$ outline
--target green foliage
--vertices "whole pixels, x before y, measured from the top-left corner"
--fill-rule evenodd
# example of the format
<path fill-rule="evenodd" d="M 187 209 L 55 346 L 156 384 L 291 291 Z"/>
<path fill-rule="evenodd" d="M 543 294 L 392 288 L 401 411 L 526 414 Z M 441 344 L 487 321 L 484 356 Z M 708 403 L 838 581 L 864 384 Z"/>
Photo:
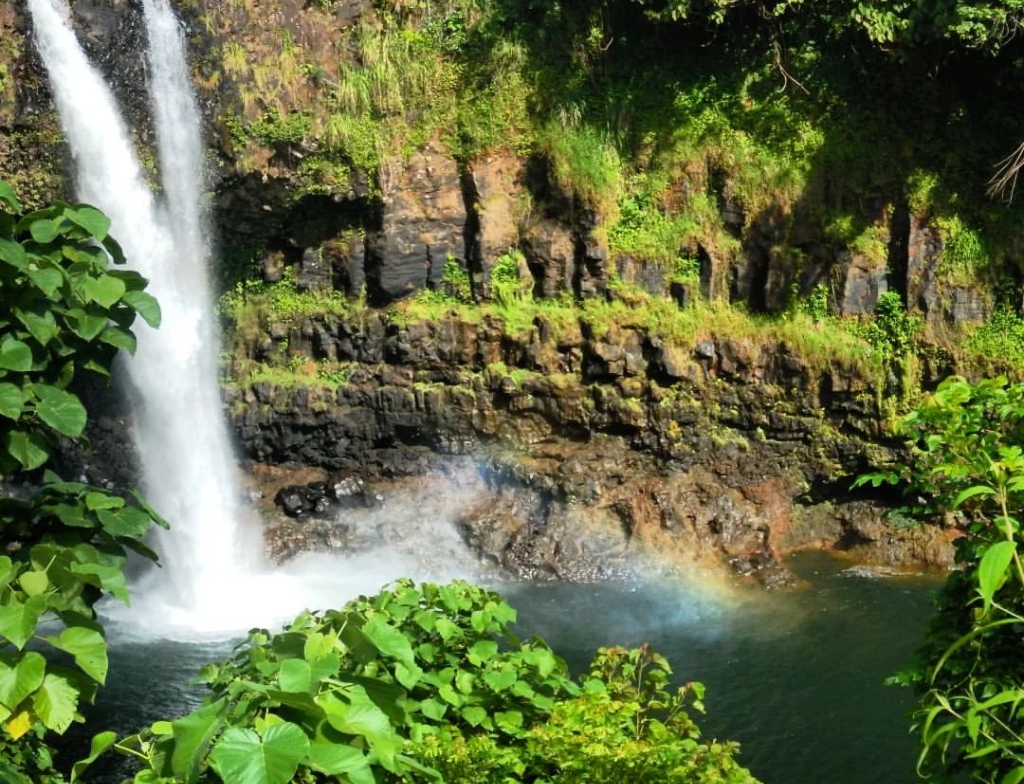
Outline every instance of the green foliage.
<path fill-rule="evenodd" d="M 960 378 L 950 378 L 902 421 L 901 432 L 907 436 L 913 459 L 896 470 L 861 477 L 857 483 L 900 483 L 911 497 L 923 497 L 925 504 L 914 509 L 920 515 L 958 512 L 962 536 L 956 541 L 958 570 L 950 576 L 939 598 L 938 612 L 913 665 L 894 680 L 914 688 L 920 702 L 914 721 L 923 746 L 919 765 L 923 775 L 965 773 L 972 781 L 1002 784 L 1024 780 L 1024 739 L 1020 711 L 1024 673 L 1020 657 L 1020 625 L 1024 620 L 1024 576 L 1020 519 L 1024 489 L 1024 386 L 999 378 L 972 385 Z"/>
<path fill-rule="evenodd" d="M 1024 367 L 1024 321 L 1011 309 L 1005 306 L 996 309 L 988 320 L 979 326 L 967 337 L 962 346 L 963 354 L 971 359 L 980 359 L 990 365 L 1018 368 Z"/>
<path fill-rule="evenodd" d="M 555 182 L 567 193 L 572 194 L 607 214 L 614 209 L 622 187 L 621 164 L 617 150 L 605 136 L 590 126 L 568 126 L 553 123 L 538 135 L 538 148 L 550 161 Z"/>
<path fill-rule="evenodd" d="M 943 246 L 936 272 L 946 282 L 953 285 L 966 285 L 977 284 L 988 270 L 990 259 L 985 243 L 978 231 L 966 225 L 958 215 L 950 218 L 941 218 L 936 222 L 943 234 Z"/>
<path fill-rule="evenodd" d="M 218 313 L 242 331 L 254 321 L 260 324 L 267 322 L 289 323 L 306 316 L 328 314 L 344 315 L 350 313 L 359 303 L 349 302 L 339 291 L 318 289 L 300 290 L 296 285 L 294 273 L 291 268 L 287 267 L 280 281 L 268 284 L 258 281 L 239 282 L 230 290 L 222 294 L 218 302 Z"/>
<path fill-rule="evenodd" d="M 263 144 L 270 147 L 277 147 L 283 145 L 299 145 L 310 132 L 310 119 L 308 115 L 300 112 L 288 114 L 283 116 L 275 110 L 267 113 L 258 121 L 248 126 L 248 133 Z"/>
<path fill-rule="evenodd" d="M 200 677 L 212 690 L 199 710 L 171 722 L 157 722 L 148 730 L 118 742 L 114 748 L 145 763 L 135 782 L 253 784 L 333 782 L 519 782 L 686 782 L 694 784 L 757 784 L 734 760 L 735 744 L 705 743 L 686 709 L 702 710 L 703 687 L 695 683 L 670 691 L 668 662 L 651 650 L 602 649 L 579 685 L 570 678 L 565 664 L 538 638 L 522 643 L 508 630 L 516 612 L 496 593 L 461 582 L 441 586 L 401 580 L 376 596 L 356 598 L 340 610 L 303 614 L 277 635 L 254 629 L 229 660 L 205 668 Z"/>
<path fill-rule="evenodd" d="M 898 293 L 890 290 L 880 296 L 876 305 L 874 321 L 868 326 L 867 339 L 885 361 L 898 361 L 907 357 L 911 351 L 913 338 L 918 328 L 916 320 L 908 314 Z"/>
<path fill-rule="evenodd" d="M 496 262 L 491 272 L 490 281 L 492 297 L 498 306 L 507 310 L 515 309 L 519 306 L 532 302 L 532 279 L 528 274 L 524 275 L 521 270 L 525 267 L 525 258 L 520 251 L 514 250 L 502 255 Z"/>
<path fill-rule="evenodd" d="M 470 276 L 468 270 L 455 258 L 449 255 L 446 259 L 442 275 L 437 289 L 425 289 L 418 292 L 416 298 L 423 304 L 427 306 L 443 306 L 469 303 L 473 300 Z"/>
<path fill-rule="evenodd" d="M 138 314 L 155 327 L 161 317 L 157 302 L 144 291 L 147 282 L 135 272 L 110 268 L 110 261 L 124 262 L 119 246 L 108 234 L 109 219 L 91 206 L 59 203 L 24 215 L 12 188 L 0 179 L 0 297 L 5 305 L 0 315 L 0 478 L 32 477 L 35 489 L 24 497 L 0 495 L 0 537 L 6 544 L 0 567 L 0 768 L 28 773 L 37 781 L 55 781 L 45 731 L 61 734 L 80 717 L 80 704 L 90 701 L 107 676 L 106 644 L 92 607 L 104 593 L 128 601 L 124 570 L 129 548 L 155 560 L 155 555 L 141 542 L 152 522 L 163 523 L 137 494 L 128 499 L 76 482 L 65 482 L 48 469 L 40 477 L 35 470 L 52 463 L 59 439 L 80 439 L 87 423 L 86 410 L 69 385 L 82 370 L 106 376 L 118 350 L 135 351 L 135 338 L 130 328 Z"/>

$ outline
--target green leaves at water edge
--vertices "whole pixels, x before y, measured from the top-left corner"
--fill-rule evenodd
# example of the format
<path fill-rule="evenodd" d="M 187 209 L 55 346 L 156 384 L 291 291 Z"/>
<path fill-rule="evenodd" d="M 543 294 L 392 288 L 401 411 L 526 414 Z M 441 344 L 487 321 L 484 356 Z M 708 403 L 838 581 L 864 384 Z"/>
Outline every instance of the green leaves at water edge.
<path fill-rule="evenodd" d="M 8 716 L 16 710 L 21 703 L 41 686 L 45 675 L 46 662 L 42 655 L 33 651 L 29 651 L 18 657 L 8 655 L 0 657 L 0 702 L 9 711 Z"/>
<path fill-rule="evenodd" d="M 988 613 L 996 592 L 1000 589 L 1007 579 L 1007 571 L 1016 551 L 1016 543 L 1012 541 L 1001 541 L 993 544 L 985 552 L 978 566 L 978 589 L 984 603 L 984 612 Z"/>
<path fill-rule="evenodd" d="M 76 717 L 80 691 L 66 676 L 49 671 L 33 697 L 33 705 L 35 713 L 47 728 L 60 734 L 64 733 Z"/>
<path fill-rule="evenodd" d="M 222 699 L 213 702 L 171 723 L 171 732 L 174 739 L 174 748 L 171 758 L 171 765 L 176 774 L 182 778 L 183 784 L 195 784 L 199 777 L 203 760 L 213 739 L 222 727 L 221 715 L 227 701 Z"/>
<path fill-rule="evenodd" d="M 71 655 L 79 668 L 88 676 L 101 685 L 105 683 L 108 670 L 107 646 L 103 635 L 94 629 L 76 626 L 63 629 L 59 636 L 45 638 L 52 646 Z"/>
<path fill-rule="evenodd" d="M 212 765 L 224 781 L 233 784 L 288 784 L 297 770 L 300 761 L 307 757 L 309 750 L 309 740 L 301 728 L 291 723 L 276 723 L 267 727 L 261 736 L 251 729 L 234 727 L 226 730 L 211 752 L 210 757 Z"/>

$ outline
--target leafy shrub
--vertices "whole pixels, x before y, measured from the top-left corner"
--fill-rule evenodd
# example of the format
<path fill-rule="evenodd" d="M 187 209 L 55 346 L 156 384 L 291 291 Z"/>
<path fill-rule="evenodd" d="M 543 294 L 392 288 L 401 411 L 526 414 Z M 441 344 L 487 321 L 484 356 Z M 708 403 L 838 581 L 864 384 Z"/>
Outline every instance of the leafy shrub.
<path fill-rule="evenodd" d="M 1021 728 L 1024 669 L 1020 655 L 1020 629 L 1024 619 L 1024 536 L 1020 523 L 1024 493 L 1024 386 L 999 378 L 972 385 L 960 378 L 950 378 L 902 421 L 901 431 L 908 438 L 911 460 L 894 470 L 860 477 L 858 484 L 899 483 L 911 498 L 924 498 L 925 504 L 915 501 L 908 508 L 924 517 L 957 511 L 962 535 L 956 541 L 956 559 L 959 569 L 951 574 L 939 596 L 938 611 L 911 666 L 892 680 L 913 687 L 920 701 L 913 720 L 923 746 L 918 767 L 923 776 L 955 776 L 979 782 L 1009 784 L 1024 781 L 1024 733 Z"/>
<path fill-rule="evenodd" d="M 880 296 L 876 305 L 874 321 L 868 326 L 867 337 L 868 341 L 886 361 L 902 360 L 910 353 L 913 337 L 917 330 L 917 322 L 906 311 L 898 293 L 890 290 Z"/>
<path fill-rule="evenodd" d="M 255 629 L 230 660 L 205 668 L 200 677 L 212 690 L 201 709 L 173 722 L 163 722 L 118 744 L 120 751 L 141 757 L 148 766 L 135 781 L 285 784 L 289 782 L 422 782 L 443 780 L 453 784 L 496 782 L 671 782 L 757 784 L 734 760 L 735 744 L 704 744 L 685 708 L 701 709 L 702 687 L 694 683 L 670 693 L 668 662 L 649 649 L 602 649 L 581 684 L 570 679 L 565 663 L 539 638 L 521 643 L 508 628 L 516 613 L 498 594 L 461 582 L 439 586 L 402 580 L 375 596 L 355 599 L 340 610 L 302 614 L 280 634 Z"/>
<path fill-rule="evenodd" d="M 138 314 L 155 327 L 161 317 L 159 307 L 138 273 L 109 266 L 125 262 L 119 246 L 108 234 L 110 219 L 91 206 L 59 203 L 24 215 L 13 189 L 0 179 L 0 361 L 0 476 L 13 481 L 33 479 L 32 489 L 17 497 L 0 492 L 0 538 L 5 544 L 0 569 L 0 779 L 11 784 L 58 781 L 47 745 L 47 732 L 62 734 L 80 717 L 80 704 L 90 701 L 107 676 L 108 658 L 102 627 L 95 621 L 94 605 L 105 593 L 127 602 L 124 570 L 129 548 L 156 560 L 141 540 L 153 522 L 163 523 L 138 495 L 125 498 L 76 482 L 64 482 L 52 470 L 36 471 L 53 464 L 59 439 L 80 440 L 87 424 L 87 411 L 69 386 L 79 372 L 107 375 L 118 350 L 135 351 L 135 338 L 130 328 Z"/>
<path fill-rule="evenodd" d="M 964 353 L 970 355 L 978 355 L 984 358 L 998 361 L 1005 366 L 1016 367 L 1024 367 L 1024 321 L 1008 307 L 1002 307 L 995 310 L 989 319 L 970 334 L 963 344 Z"/>

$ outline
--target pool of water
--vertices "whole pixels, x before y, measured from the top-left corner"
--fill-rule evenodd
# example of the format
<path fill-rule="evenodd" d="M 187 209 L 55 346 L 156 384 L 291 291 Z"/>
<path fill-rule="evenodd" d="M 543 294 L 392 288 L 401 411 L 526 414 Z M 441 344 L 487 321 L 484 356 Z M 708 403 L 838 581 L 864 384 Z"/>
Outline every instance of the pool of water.
<path fill-rule="evenodd" d="M 707 686 L 707 713 L 700 722 L 707 735 L 738 740 L 742 745 L 741 761 L 766 784 L 914 784 L 915 739 L 907 733 L 906 712 L 913 702 L 906 690 L 883 686 L 883 680 L 905 664 L 923 633 L 930 611 L 930 595 L 939 583 L 933 579 L 882 577 L 846 566 L 818 553 L 795 559 L 792 567 L 808 582 L 804 588 L 779 592 L 724 590 L 704 584 L 517 585 L 500 587 L 520 613 L 516 631 L 522 636 L 540 634 L 579 672 L 598 646 L 650 644 L 669 658 L 680 680 L 700 680 Z M 128 735 L 156 719 L 178 716 L 197 705 L 203 694 L 187 684 L 201 665 L 229 654 L 232 641 L 194 643 L 116 640 L 112 641 L 110 677 L 91 716 L 89 729 L 108 728 Z M 97 768 L 90 782 L 108 784 L 119 781 L 124 771 L 109 766 Z"/>

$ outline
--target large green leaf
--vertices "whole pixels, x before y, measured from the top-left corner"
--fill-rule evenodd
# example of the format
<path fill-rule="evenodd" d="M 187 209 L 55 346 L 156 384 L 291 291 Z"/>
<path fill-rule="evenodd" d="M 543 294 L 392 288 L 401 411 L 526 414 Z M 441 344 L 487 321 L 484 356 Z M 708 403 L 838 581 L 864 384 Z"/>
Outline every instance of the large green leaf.
<path fill-rule="evenodd" d="M 12 311 L 15 316 L 25 327 L 32 336 L 40 345 L 45 346 L 58 334 L 57 322 L 51 310 L 37 307 L 26 310 L 15 307 Z"/>
<path fill-rule="evenodd" d="M 21 702 L 33 693 L 41 686 L 45 675 L 46 661 L 42 655 L 33 651 L 27 651 L 17 656 L 0 656 L 0 702 L 13 712 Z"/>
<path fill-rule="evenodd" d="M 126 287 L 122 280 L 108 275 L 87 278 L 83 281 L 82 289 L 88 300 L 93 301 L 108 309 L 118 302 L 125 293 Z"/>
<path fill-rule="evenodd" d="M 91 490 L 85 494 L 85 503 L 87 508 L 91 511 L 96 511 L 102 509 L 119 509 L 125 507 L 125 502 L 122 497 L 98 490 Z"/>
<path fill-rule="evenodd" d="M 986 550 L 978 566 L 978 572 L 979 592 L 984 602 L 984 606 L 986 613 L 991 605 L 995 594 L 1007 579 L 1007 570 L 1013 558 L 1016 548 L 1016 542 L 1007 540 L 994 543 Z"/>
<path fill-rule="evenodd" d="M 53 297 L 64 282 L 64 275 L 60 269 L 52 267 L 32 268 L 31 266 L 27 271 L 28 278 L 48 297 Z"/>
<path fill-rule="evenodd" d="M 410 667 L 415 667 L 415 656 L 408 638 L 398 629 L 391 625 L 381 616 L 375 615 L 368 620 L 362 627 L 362 632 L 377 648 L 381 652 L 398 660 Z"/>
<path fill-rule="evenodd" d="M 12 240 L 0 237 L 0 261 L 4 261 L 19 270 L 24 270 L 28 263 L 28 256 L 22 245 Z"/>
<path fill-rule="evenodd" d="M 252 729 L 233 727 L 227 730 L 212 750 L 210 757 L 212 765 L 226 784 L 288 784 L 297 770 L 299 762 L 306 758 L 309 752 L 309 740 L 301 728 L 295 724 L 284 722 L 267 727 L 262 738 Z"/>
<path fill-rule="evenodd" d="M 77 307 L 69 313 L 68 324 L 72 331 L 84 340 L 92 341 L 105 329 L 108 323 L 108 318 L 104 315 L 91 314 Z"/>
<path fill-rule="evenodd" d="M 0 415 L 13 420 L 18 420 L 24 408 L 22 391 L 18 386 L 8 383 L 0 383 Z"/>
<path fill-rule="evenodd" d="M 56 648 L 72 655 L 77 666 L 91 678 L 99 684 L 104 685 L 108 670 L 107 645 L 102 635 L 94 629 L 74 626 L 63 629 L 58 637 L 46 637 L 47 641 Z"/>
<path fill-rule="evenodd" d="M 361 686 L 352 686 L 342 698 L 333 693 L 326 693 L 317 698 L 317 702 L 324 708 L 329 724 L 335 729 L 343 733 L 363 736 L 369 744 L 371 749 L 386 768 L 392 769 L 394 765 L 394 757 L 401 748 L 402 742 L 387 715 L 378 707 Z"/>
<path fill-rule="evenodd" d="M 198 780 L 201 770 L 201 763 L 208 747 L 222 725 L 221 714 L 227 700 L 220 699 L 172 722 L 172 731 L 174 739 L 174 748 L 170 763 L 176 776 L 180 777 L 184 784 L 195 784 Z"/>
<path fill-rule="evenodd" d="M 126 536 L 135 538 L 143 536 L 148 530 L 152 522 L 152 518 L 145 512 L 135 507 L 126 506 L 120 509 L 114 510 L 107 509 L 98 510 L 96 514 L 106 532 L 114 536 Z"/>
<path fill-rule="evenodd" d="M 47 728 L 62 735 L 76 716 L 80 692 L 64 675 L 51 672 L 46 674 L 42 684 L 34 694 L 33 703 L 36 714 Z"/>
<path fill-rule="evenodd" d="M 91 236 L 100 241 L 106 237 L 110 227 L 111 221 L 107 216 L 92 206 L 86 205 L 77 205 L 76 207 L 64 209 L 64 214 L 67 218 L 80 227 L 85 229 Z"/>
<path fill-rule="evenodd" d="M 155 328 L 159 327 L 162 317 L 160 306 L 157 300 L 151 295 L 143 291 L 137 290 L 126 291 L 122 299 L 139 313 L 138 314 L 152 327 Z"/>
<path fill-rule="evenodd" d="M 54 219 L 40 218 L 31 221 L 29 225 L 29 231 L 34 241 L 43 245 L 48 244 L 54 240 L 60 233 L 60 221 Z"/>
<path fill-rule="evenodd" d="M 0 343 L 0 369 L 24 372 L 31 370 L 33 361 L 30 347 L 21 341 L 8 337 Z"/>
<path fill-rule="evenodd" d="M 50 457 L 50 446 L 41 434 L 29 431 L 17 430 L 9 433 L 6 442 L 7 451 L 13 457 L 28 471 L 42 466 Z"/>
<path fill-rule="evenodd" d="M 307 693 L 312 691 L 312 667 L 303 659 L 293 658 L 282 661 L 278 674 L 278 682 L 281 690 L 289 692 Z"/>
<path fill-rule="evenodd" d="M 111 324 L 105 328 L 99 336 L 99 340 L 131 354 L 135 353 L 137 346 L 137 342 L 134 335 L 130 330 Z"/>
<path fill-rule="evenodd" d="M 23 603 L 15 601 L 7 605 L 0 606 L 0 637 L 5 638 L 19 650 L 28 642 L 35 630 L 40 616 L 45 609 L 46 603 L 44 597 L 31 597 Z"/>
<path fill-rule="evenodd" d="M 82 433 L 87 422 L 87 412 L 78 397 L 66 391 L 44 384 L 34 384 L 32 389 L 38 398 L 35 411 L 41 420 L 62 435 L 77 439 Z"/>
<path fill-rule="evenodd" d="M 21 574 L 19 578 L 19 583 L 26 595 L 31 597 L 43 594 L 50 586 L 50 581 L 46 571 L 29 570 Z"/>
<path fill-rule="evenodd" d="M 94 584 L 106 591 L 125 604 L 129 604 L 129 594 L 123 568 L 119 565 L 109 565 L 93 562 L 80 563 L 74 562 L 68 567 L 71 573 L 84 579 L 87 583 Z"/>

